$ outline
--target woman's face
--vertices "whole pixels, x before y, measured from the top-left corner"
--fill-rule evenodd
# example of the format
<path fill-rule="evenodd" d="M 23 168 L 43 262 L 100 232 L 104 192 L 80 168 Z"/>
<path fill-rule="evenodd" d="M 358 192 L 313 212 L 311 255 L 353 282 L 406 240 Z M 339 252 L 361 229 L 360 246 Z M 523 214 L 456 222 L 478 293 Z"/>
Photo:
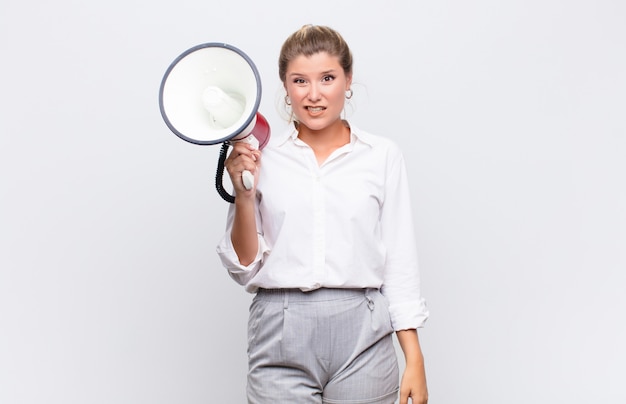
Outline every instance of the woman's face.
<path fill-rule="evenodd" d="M 287 68 L 284 86 L 291 101 L 292 110 L 299 123 L 315 131 L 325 129 L 341 118 L 345 100 L 345 93 L 351 86 L 351 76 L 347 76 L 339 63 L 338 57 L 329 55 L 325 51 L 308 56 L 301 55 L 289 62 Z"/>

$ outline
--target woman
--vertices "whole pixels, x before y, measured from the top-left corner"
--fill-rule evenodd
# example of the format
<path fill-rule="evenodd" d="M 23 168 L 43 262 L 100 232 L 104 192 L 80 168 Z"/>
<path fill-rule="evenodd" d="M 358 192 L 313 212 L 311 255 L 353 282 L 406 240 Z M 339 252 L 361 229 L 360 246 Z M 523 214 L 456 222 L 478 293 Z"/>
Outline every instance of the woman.
<path fill-rule="evenodd" d="M 394 403 L 400 391 L 400 403 L 427 403 L 427 391 L 424 363 L 416 329 L 426 321 L 428 314 L 421 292 L 405 165 L 400 149 L 390 140 L 364 132 L 341 118 L 345 100 L 352 97 L 352 54 L 341 35 L 329 27 L 306 25 L 291 35 L 282 46 L 279 62 L 279 75 L 286 91 L 285 102 L 292 112 L 293 127 L 281 136 L 273 135 L 262 154 L 242 142 L 235 144 L 225 164 L 235 188 L 236 200 L 229 210 L 226 233 L 216 250 L 230 275 L 248 291 L 256 294 L 250 307 L 248 395 L 249 403 Z M 399 386 L 398 363 L 392 340 L 394 330 L 405 357 L 406 367 Z M 243 170 L 255 173 L 256 185 L 248 191 L 240 184 Z"/>

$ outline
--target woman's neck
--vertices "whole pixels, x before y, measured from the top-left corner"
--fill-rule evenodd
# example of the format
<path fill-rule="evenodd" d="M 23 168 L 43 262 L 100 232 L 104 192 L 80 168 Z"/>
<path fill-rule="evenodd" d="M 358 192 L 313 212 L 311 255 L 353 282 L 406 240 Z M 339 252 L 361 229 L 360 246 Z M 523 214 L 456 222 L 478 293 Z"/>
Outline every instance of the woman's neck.
<path fill-rule="evenodd" d="M 350 129 L 346 122 L 339 119 L 331 125 L 321 130 L 313 130 L 303 125 L 298 125 L 298 137 L 305 143 L 311 147 L 314 152 L 319 165 L 320 165 L 329 157 L 332 152 L 350 142 Z"/>

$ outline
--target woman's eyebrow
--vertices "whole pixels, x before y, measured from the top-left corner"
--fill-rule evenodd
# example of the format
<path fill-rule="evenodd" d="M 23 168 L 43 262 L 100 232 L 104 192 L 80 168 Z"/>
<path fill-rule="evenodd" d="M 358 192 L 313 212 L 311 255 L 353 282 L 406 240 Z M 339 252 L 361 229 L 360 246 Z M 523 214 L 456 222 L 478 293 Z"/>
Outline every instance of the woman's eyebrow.
<path fill-rule="evenodd" d="M 336 69 L 330 69 L 317 73 L 320 75 L 324 75 L 332 73 L 334 73 L 338 70 Z M 295 72 L 293 72 L 288 74 L 289 77 L 294 76 L 305 76 L 310 75 L 310 74 Z"/>

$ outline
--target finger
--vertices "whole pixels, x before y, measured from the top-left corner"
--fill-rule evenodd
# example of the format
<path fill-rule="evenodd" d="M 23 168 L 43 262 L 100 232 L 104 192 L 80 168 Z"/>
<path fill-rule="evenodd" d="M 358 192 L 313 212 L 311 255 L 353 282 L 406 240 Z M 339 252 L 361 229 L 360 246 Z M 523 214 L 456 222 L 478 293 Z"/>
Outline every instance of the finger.
<path fill-rule="evenodd" d="M 230 164 L 235 164 L 240 161 L 245 161 L 247 160 L 253 162 L 257 159 L 253 154 L 253 152 L 244 148 L 236 148 L 238 149 L 233 149 L 226 159 L 225 163 Z"/>
<path fill-rule="evenodd" d="M 248 150 L 246 149 L 238 149 L 233 151 L 231 154 L 233 160 L 234 159 L 241 158 L 242 160 L 249 161 L 254 163 L 259 161 L 261 156 L 261 152 L 257 149 Z"/>
<path fill-rule="evenodd" d="M 247 154 L 256 149 L 254 146 L 248 143 L 244 142 L 235 142 L 233 145 L 233 151 L 234 151 L 241 154 Z"/>
<path fill-rule="evenodd" d="M 256 163 L 257 162 L 260 160 L 261 156 L 261 152 L 259 150 L 254 150 L 252 153 L 253 159 Z"/>

